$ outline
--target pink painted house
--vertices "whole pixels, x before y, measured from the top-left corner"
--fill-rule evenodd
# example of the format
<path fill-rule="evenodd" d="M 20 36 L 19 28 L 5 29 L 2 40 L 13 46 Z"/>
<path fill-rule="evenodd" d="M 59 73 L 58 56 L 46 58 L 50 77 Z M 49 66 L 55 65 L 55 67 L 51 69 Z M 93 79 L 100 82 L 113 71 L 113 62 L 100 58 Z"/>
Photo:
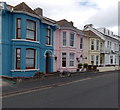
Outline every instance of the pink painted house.
<path fill-rule="evenodd" d="M 54 37 L 54 53 L 55 57 L 54 64 L 54 71 L 60 71 L 60 72 L 64 71 L 68 71 L 75 72 L 77 70 L 78 66 L 79 63 L 83 63 L 85 62 L 84 51 L 83 42 L 84 44 L 84 35 L 82 31 L 77 29 L 77 28 L 73 26 L 73 22 L 68 22 L 68 21 L 64 19 L 57 22 L 57 23 L 59 27 L 60 28 L 56 30 L 54 34 L 55 34 Z"/>

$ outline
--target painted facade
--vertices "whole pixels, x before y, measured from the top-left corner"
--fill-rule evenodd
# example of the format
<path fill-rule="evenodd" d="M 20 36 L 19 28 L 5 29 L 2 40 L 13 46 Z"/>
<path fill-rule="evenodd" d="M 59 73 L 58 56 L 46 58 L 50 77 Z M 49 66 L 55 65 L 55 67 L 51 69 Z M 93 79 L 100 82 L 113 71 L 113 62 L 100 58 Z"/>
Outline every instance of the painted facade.
<path fill-rule="evenodd" d="M 119 43 L 120 43 L 117 35 L 116 38 L 114 34 L 113 36 L 113 32 L 106 30 L 106 31 L 103 29 L 102 28 L 98 29 L 93 28 L 92 25 L 86 25 L 84 29 L 85 32 L 90 31 L 95 34 L 100 38 L 103 40 L 99 41 L 100 44 L 99 45 L 100 48 L 99 53 L 100 57 L 99 58 L 99 65 L 104 66 L 108 66 L 112 65 L 110 66 L 114 65 L 118 66 L 119 64 Z M 92 42 L 90 41 L 94 38 L 89 39 L 91 40 L 87 40 L 90 42 Z M 95 42 L 94 46 L 97 47 L 96 43 Z M 89 62 L 90 65 L 91 60 L 87 61 Z M 90 56 L 89 54 L 88 57 L 90 57 Z M 89 44 L 90 46 L 92 45 L 90 44 Z M 90 59 L 92 58 L 88 58 Z M 88 51 L 89 53 L 89 50 Z"/>
<path fill-rule="evenodd" d="M 68 21 L 64 19 L 65 20 L 62 20 L 57 22 L 59 27 L 60 28 L 56 30 L 54 36 L 54 41 L 55 39 L 54 46 L 54 55 L 56 56 L 56 60 L 54 62 L 54 71 L 72 71 L 70 72 L 76 71 L 78 67 L 78 63 L 85 63 L 84 47 L 83 43 L 84 44 L 83 34 L 82 31 L 81 31 L 74 27 L 72 22 L 68 22 Z"/>
<path fill-rule="evenodd" d="M 14 77 L 20 76 L 21 77 L 28 77 L 33 76 L 35 72 L 40 71 L 45 73 L 52 72 L 53 72 L 53 60 L 54 62 L 53 56 L 54 50 L 53 46 L 54 42 L 54 33 L 56 26 L 55 21 L 49 19 L 32 10 L 31 8 L 24 3 L 22 3 L 14 7 L 7 5 L 5 2 L 1 4 L 5 5 L 4 6 L 2 10 L 2 7 L 0 11 L 1 13 L 0 18 L 0 22 L 2 18 L 2 22 L 0 27 L 2 31 L 1 33 L 0 42 L 0 60 L 1 58 L 0 62 L 0 75 Z"/>
<path fill-rule="evenodd" d="M 92 32 L 93 31 L 88 30 L 88 31 L 83 32 L 87 34 L 85 35 L 87 35 L 89 36 L 85 38 L 85 44 L 83 45 L 87 45 L 86 48 L 85 53 L 87 56 L 88 57 L 87 60 L 88 65 L 103 65 L 104 61 L 104 56 L 100 53 L 102 52 L 100 52 L 103 47 L 104 49 L 104 40 L 99 37 L 99 36 Z"/>

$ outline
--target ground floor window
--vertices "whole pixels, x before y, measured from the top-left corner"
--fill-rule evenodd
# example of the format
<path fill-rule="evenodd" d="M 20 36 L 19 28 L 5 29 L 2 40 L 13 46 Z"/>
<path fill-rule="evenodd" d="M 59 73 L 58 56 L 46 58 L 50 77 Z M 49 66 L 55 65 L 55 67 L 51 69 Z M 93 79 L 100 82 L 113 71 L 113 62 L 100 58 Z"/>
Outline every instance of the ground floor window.
<path fill-rule="evenodd" d="M 16 69 L 20 69 L 21 57 L 21 49 L 20 48 L 16 48 Z"/>
<path fill-rule="evenodd" d="M 94 65 L 94 55 L 91 55 L 91 65 Z"/>
<path fill-rule="evenodd" d="M 66 67 L 66 53 L 62 53 L 62 67 Z"/>
<path fill-rule="evenodd" d="M 35 69 L 35 64 L 36 54 L 36 50 L 34 49 L 33 49 L 30 48 L 26 49 L 26 69 Z"/>
<path fill-rule="evenodd" d="M 113 56 L 110 56 L 110 63 L 113 64 Z"/>
<path fill-rule="evenodd" d="M 96 56 L 96 65 L 98 65 L 99 57 L 100 56 Z"/>
<path fill-rule="evenodd" d="M 74 66 L 74 53 L 70 53 L 70 58 L 69 56 L 70 59 L 69 66 L 72 67 Z"/>

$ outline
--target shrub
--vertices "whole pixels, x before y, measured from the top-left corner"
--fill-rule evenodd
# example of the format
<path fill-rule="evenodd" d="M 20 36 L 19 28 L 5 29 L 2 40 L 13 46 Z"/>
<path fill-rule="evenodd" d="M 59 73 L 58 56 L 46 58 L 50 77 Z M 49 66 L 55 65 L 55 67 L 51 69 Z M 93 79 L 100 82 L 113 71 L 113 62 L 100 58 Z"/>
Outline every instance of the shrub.
<path fill-rule="evenodd" d="M 88 64 L 86 62 L 83 66 L 85 67 L 83 68 L 87 68 L 88 66 Z"/>
<path fill-rule="evenodd" d="M 44 74 L 43 72 L 38 72 L 40 71 L 36 72 L 34 75 L 34 78 L 41 78 L 45 75 Z"/>
<path fill-rule="evenodd" d="M 79 63 L 78 66 L 79 69 L 83 68 L 82 67 L 82 63 Z"/>

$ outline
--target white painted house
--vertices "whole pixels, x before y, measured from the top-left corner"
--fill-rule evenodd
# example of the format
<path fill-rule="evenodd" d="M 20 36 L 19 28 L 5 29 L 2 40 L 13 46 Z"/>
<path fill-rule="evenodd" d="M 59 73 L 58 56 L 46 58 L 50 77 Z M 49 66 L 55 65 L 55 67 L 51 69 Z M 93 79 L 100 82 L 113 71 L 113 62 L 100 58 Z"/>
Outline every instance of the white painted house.
<path fill-rule="evenodd" d="M 103 34 L 104 34 L 105 38 L 105 44 L 104 48 L 105 52 L 105 63 L 104 61 L 105 65 L 119 65 L 120 62 L 118 61 L 120 61 L 119 56 L 119 49 L 120 41 L 119 36 L 113 34 L 113 32 L 108 29 L 104 28 L 98 28 L 97 30 Z"/>

